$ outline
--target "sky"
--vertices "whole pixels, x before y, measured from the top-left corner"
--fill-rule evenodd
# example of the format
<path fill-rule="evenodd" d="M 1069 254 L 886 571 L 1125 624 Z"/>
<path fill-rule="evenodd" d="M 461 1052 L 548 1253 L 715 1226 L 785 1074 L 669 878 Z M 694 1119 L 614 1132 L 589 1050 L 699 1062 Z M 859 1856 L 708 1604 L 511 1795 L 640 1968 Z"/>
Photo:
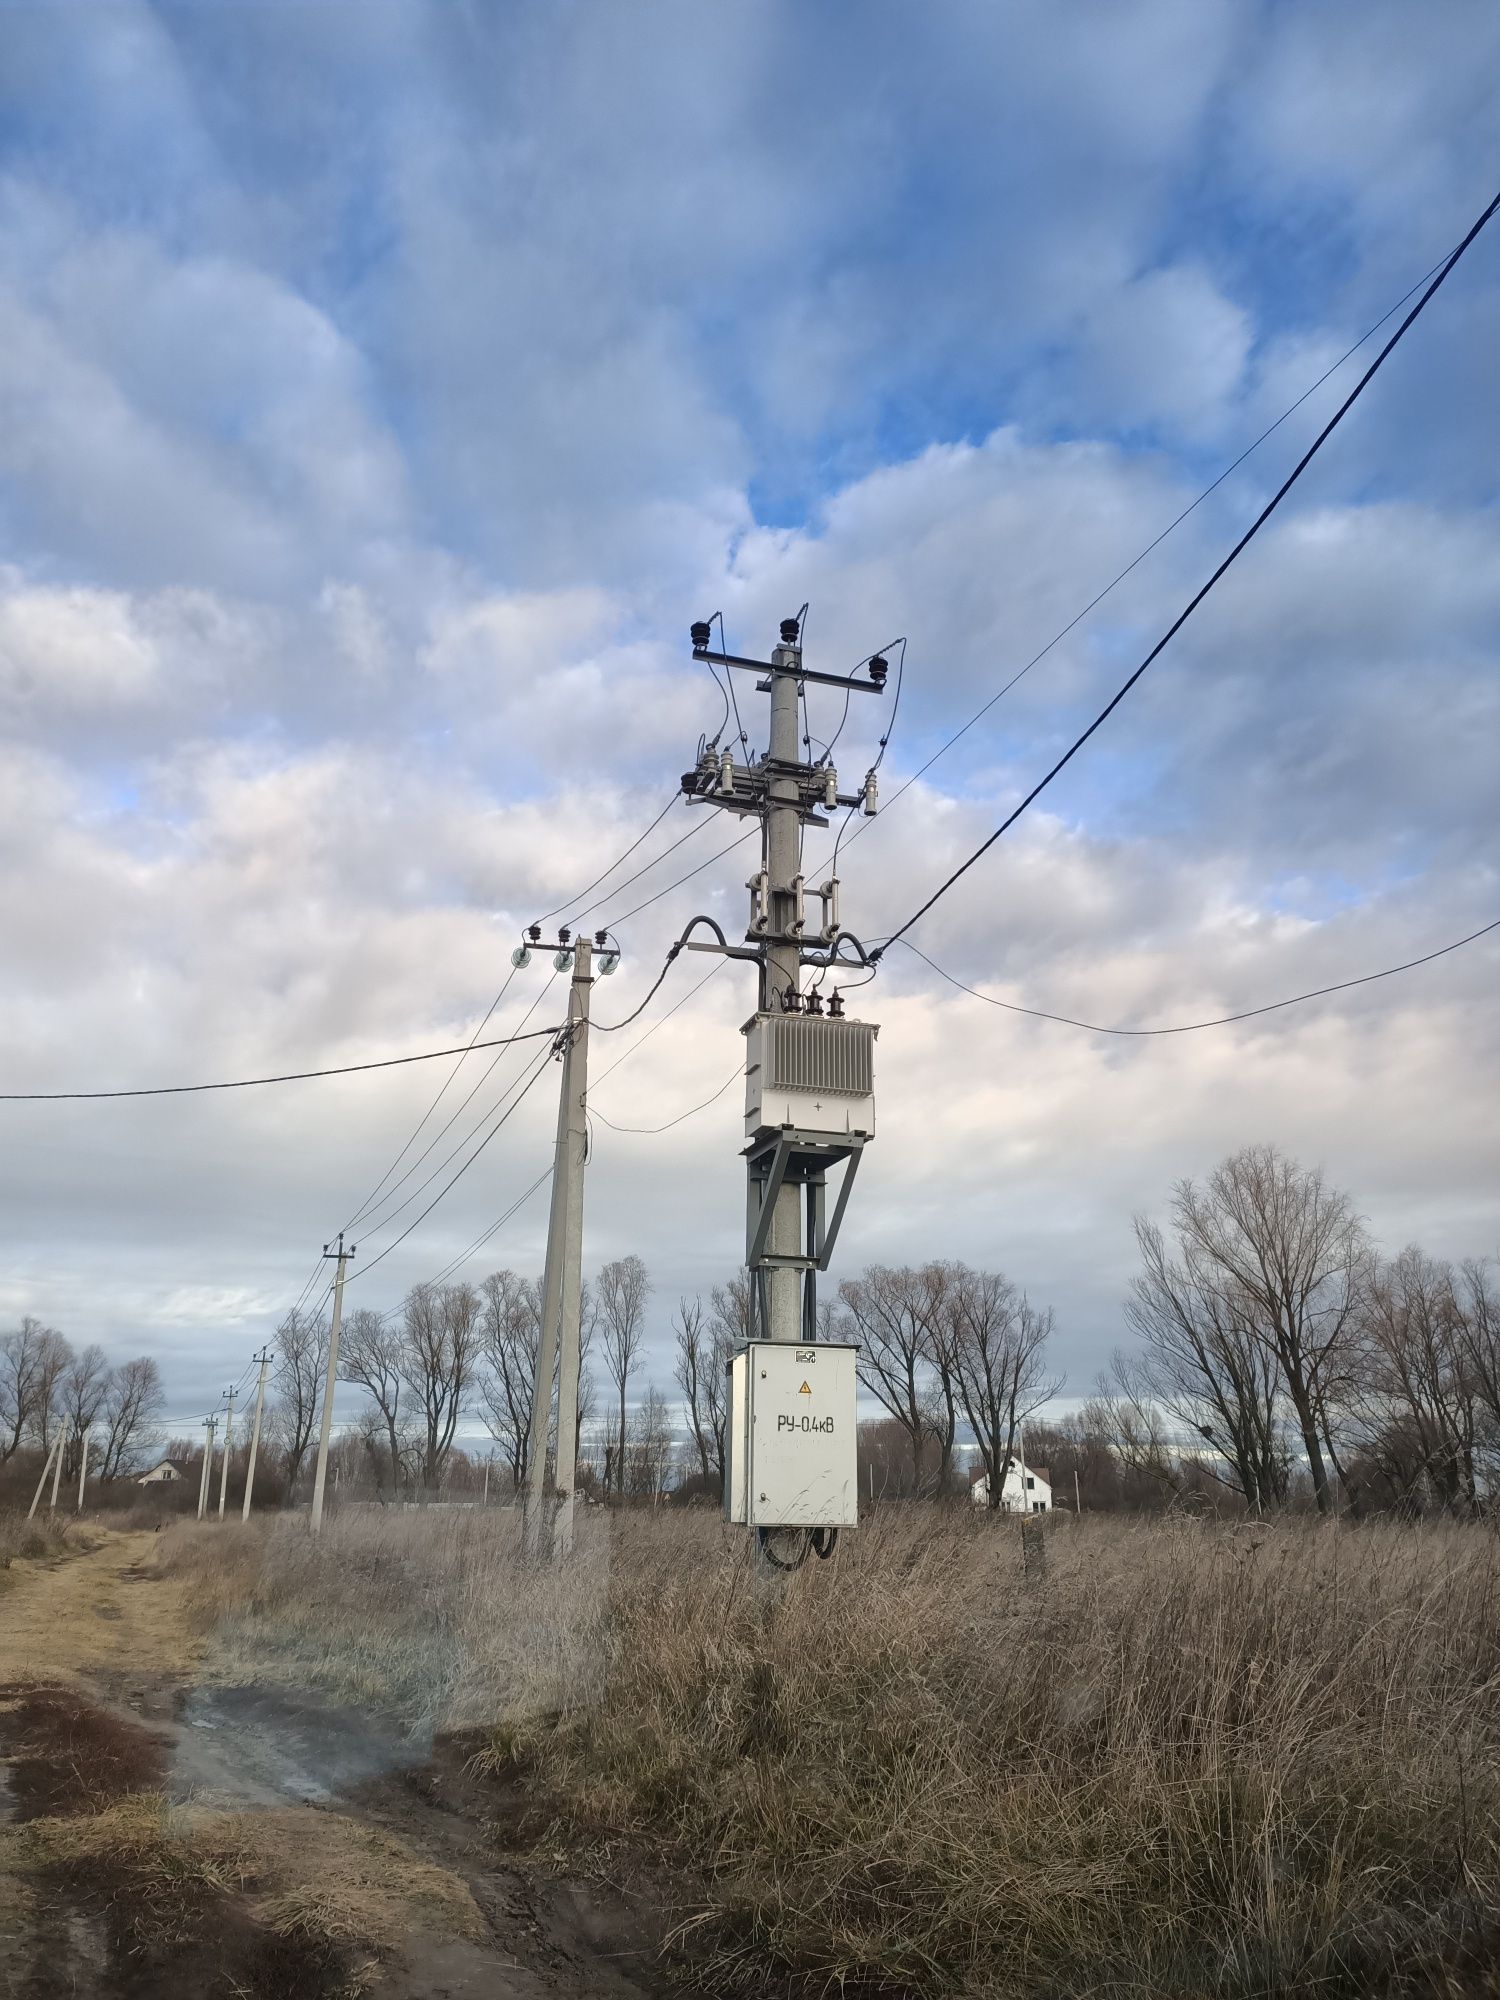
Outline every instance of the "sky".
<path fill-rule="evenodd" d="M 1452 248 L 1496 189 L 1500 16 L 1459 3 L 983 5 L 725 5 L 15 4 L 0 6 L 0 1089 L 115 1089 L 354 1063 L 467 1042 L 503 983 L 520 927 L 578 894 L 663 808 L 723 709 L 687 627 L 719 610 L 732 649 L 760 654 L 805 600 L 807 664 L 835 673 L 906 637 L 901 704 L 854 701 L 833 755 L 852 789 L 888 734 L 877 819 L 852 825 L 839 861 L 844 923 L 867 940 L 891 932 L 1022 797 L 1176 615 L 1354 383 L 1349 360 L 897 800 L 891 795 Z M 910 934 L 928 957 L 993 998 L 1104 1024 L 1161 1025 L 1226 1014 L 1422 955 L 1500 917 L 1496 856 L 1500 223 L 1476 244 L 1271 525 L 1046 796 Z M 1174 1181 L 1262 1140 L 1327 1169 L 1388 1250 L 1497 1251 L 1495 939 L 1396 978 L 1205 1034 L 1123 1041 L 1013 1014 L 961 993 L 897 945 L 850 1009 L 879 1023 L 877 1127 L 832 1272 L 941 1257 L 1002 1269 L 1056 1314 L 1054 1363 L 1078 1399 L 1121 1338 L 1135 1212 L 1162 1216 Z M 184 1423 L 237 1377 L 403 1146 L 450 1064 L 229 1094 L 0 1109 L 0 1326 L 31 1313 L 116 1355 L 155 1352 Z M 654 1283 L 644 1382 L 670 1383 L 672 1308 L 732 1272 L 744 1247 L 738 1091 L 653 1135 L 735 1075 L 754 994 L 744 967 L 684 957 L 636 1027 L 595 1037 L 586 1265 L 638 1251 Z M 478 1083 L 434 1153 L 361 1222 L 348 1304 L 389 1308 L 479 1237 L 549 1166 L 557 1071 L 549 1067 L 433 1214 L 394 1244 L 449 1176 L 417 1186 L 530 1069 L 525 1049 L 465 1064 L 401 1169 Z M 743 926 L 749 859 L 682 802 L 598 894 L 624 960 L 594 1001 L 604 1027 L 636 1007 L 692 914 Z M 545 1185 L 458 1273 L 540 1269 Z M 563 983 L 539 957 L 510 983 L 487 1033 L 559 1019 Z M 837 697 L 812 690 L 807 725 L 820 750 L 840 722 Z M 764 698 L 736 688 L 750 744 L 764 745 Z M 682 1003 L 610 1079 L 601 1071 Z"/>

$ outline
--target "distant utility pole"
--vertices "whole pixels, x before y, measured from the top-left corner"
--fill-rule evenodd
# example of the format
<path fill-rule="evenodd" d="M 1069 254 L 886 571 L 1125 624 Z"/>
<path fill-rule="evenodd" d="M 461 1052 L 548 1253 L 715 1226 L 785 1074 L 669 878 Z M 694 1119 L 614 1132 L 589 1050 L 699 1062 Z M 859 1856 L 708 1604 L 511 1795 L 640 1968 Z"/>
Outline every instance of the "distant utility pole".
<path fill-rule="evenodd" d="M 206 1513 L 210 1489 L 217 1418 L 214 1413 L 205 1417 L 205 1445 L 200 1477 L 200 1489 L 198 1501 L 197 1518 L 201 1521 Z"/>
<path fill-rule="evenodd" d="M 568 1021 L 562 1037 L 562 1068 L 537 1363 L 533 1387 L 530 1455 L 525 1506 L 525 1543 L 532 1555 L 542 1552 L 548 1438 L 551 1425 L 553 1376 L 558 1375 L 557 1451 L 554 1481 L 560 1504 L 552 1544 L 560 1556 L 571 1548 L 580 1356 L 582 1233 L 587 1134 L 585 1110 L 593 943 L 585 935 L 573 943 L 563 930 L 553 964 L 561 971 L 572 965 Z M 600 932 L 601 972 L 610 973 L 619 959 Z M 530 948 L 524 944 L 517 955 L 524 964 Z"/>
<path fill-rule="evenodd" d="M 89 1449 L 89 1424 L 85 1423 L 80 1427 L 80 1460 L 78 1494 L 75 1512 L 81 1513 L 83 1508 Z"/>
<path fill-rule="evenodd" d="M 267 1346 L 256 1359 L 260 1363 L 242 1509 L 242 1522 L 247 1522 L 250 1516 L 262 1418 L 264 1395 L 271 1350 Z"/>
<path fill-rule="evenodd" d="M 218 1508 L 218 1518 L 222 1522 L 225 1517 L 228 1478 L 232 1443 L 232 1427 L 236 1390 L 232 1385 L 227 1392 L 227 1405 Z"/>
<path fill-rule="evenodd" d="M 61 1434 L 45 1455 L 44 1463 L 27 1517 L 29 1520 L 34 1517 L 49 1474 L 52 1470 L 54 1460 L 61 1452 Z"/>
<path fill-rule="evenodd" d="M 58 1502 L 61 1476 L 65 1452 L 66 1430 L 64 1426 L 59 1426 L 56 1457 L 54 1462 L 52 1487 L 49 1499 L 49 1512 L 55 1513 Z"/>
<path fill-rule="evenodd" d="M 336 1250 L 325 1244 L 322 1256 L 335 1260 L 336 1267 L 327 1371 L 311 1515 L 311 1529 L 315 1534 L 321 1529 L 337 1370 L 346 1262 L 356 1254 L 356 1245 L 345 1247 L 343 1233 L 339 1231 Z"/>

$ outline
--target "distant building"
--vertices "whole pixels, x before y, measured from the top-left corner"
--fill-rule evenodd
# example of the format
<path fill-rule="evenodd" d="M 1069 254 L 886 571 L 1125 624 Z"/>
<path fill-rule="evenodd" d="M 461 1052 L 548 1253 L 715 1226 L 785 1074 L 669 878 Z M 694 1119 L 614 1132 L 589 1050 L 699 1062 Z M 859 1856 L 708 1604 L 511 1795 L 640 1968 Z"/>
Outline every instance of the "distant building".
<path fill-rule="evenodd" d="M 1009 1513 L 1045 1513 L 1053 1510 L 1052 1490 L 1046 1468 L 1020 1466 L 1013 1459 L 1007 1468 L 999 1510 Z M 971 1497 L 975 1506 L 988 1507 L 990 1502 L 988 1473 L 980 1472 L 971 1482 Z"/>
<path fill-rule="evenodd" d="M 182 1467 L 170 1459 L 163 1459 L 147 1471 L 137 1476 L 136 1483 L 144 1485 L 149 1484 L 168 1484 L 182 1479 L 184 1475 Z"/>

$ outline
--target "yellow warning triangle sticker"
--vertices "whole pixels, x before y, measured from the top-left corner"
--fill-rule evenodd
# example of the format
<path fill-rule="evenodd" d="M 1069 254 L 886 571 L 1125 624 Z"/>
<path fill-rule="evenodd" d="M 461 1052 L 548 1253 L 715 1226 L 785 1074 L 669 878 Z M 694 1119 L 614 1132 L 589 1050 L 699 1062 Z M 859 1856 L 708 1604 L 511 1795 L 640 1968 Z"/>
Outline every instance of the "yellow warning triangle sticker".
<path fill-rule="evenodd" d="M 799 1394 L 810 1395 L 811 1393 L 810 1385 L 805 1379 L 798 1392 Z"/>

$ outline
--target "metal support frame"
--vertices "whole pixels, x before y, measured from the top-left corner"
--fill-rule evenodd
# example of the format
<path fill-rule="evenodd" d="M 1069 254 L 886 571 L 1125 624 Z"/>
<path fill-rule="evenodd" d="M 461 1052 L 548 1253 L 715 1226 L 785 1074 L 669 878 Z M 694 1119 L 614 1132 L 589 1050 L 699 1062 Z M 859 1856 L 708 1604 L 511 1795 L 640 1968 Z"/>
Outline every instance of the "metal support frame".
<path fill-rule="evenodd" d="M 834 1142 L 820 1135 L 789 1127 L 747 1148 L 747 1231 L 746 1264 L 751 1274 L 752 1327 L 768 1325 L 766 1296 L 769 1273 L 789 1270 L 801 1275 L 801 1338 L 809 1344 L 816 1339 L 817 1278 L 830 1264 L 864 1146 L 865 1136 L 855 1134 Z M 771 1251 L 767 1247 L 783 1188 L 803 1189 L 800 1249 Z M 827 1202 L 828 1169 L 842 1164 L 845 1168 L 830 1215 Z"/>

